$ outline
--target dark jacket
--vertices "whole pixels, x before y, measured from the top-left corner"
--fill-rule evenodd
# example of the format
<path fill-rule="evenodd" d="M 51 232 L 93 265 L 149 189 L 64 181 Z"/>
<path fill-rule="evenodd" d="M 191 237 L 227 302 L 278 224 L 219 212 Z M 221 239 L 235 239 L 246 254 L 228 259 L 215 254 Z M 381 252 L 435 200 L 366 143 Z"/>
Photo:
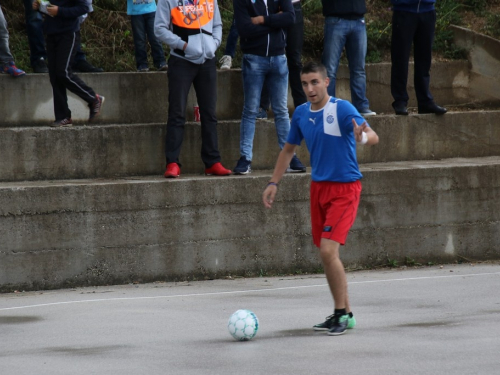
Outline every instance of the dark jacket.
<path fill-rule="evenodd" d="M 80 28 L 80 22 L 79 17 L 89 12 L 88 0 L 50 0 L 51 4 L 59 7 L 57 16 L 53 17 L 44 14 L 43 30 L 45 34 L 50 35 L 78 31 Z"/>
<path fill-rule="evenodd" d="M 323 15 L 326 17 L 336 17 L 350 19 L 358 19 L 363 17 L 366 12 L 366 5 L 365 0 L 322 0 L 323 10 Z"/>
<path fill-rule="evenodd" d="M 415 13 L 422 13 L 432 11 L 435 9 L 434 5 L 436 0 L 391 0 L 393 6 L 393 10 L 398 11 L 405 11 Z"/>
<path fill-rule="evenodd" d="M 285 54 L 286 38 L 286 34 L 285 29 L 294 24 L 295 20 L 295 15 L 291 0 L 267 0 L 268 5 L 267 8 L 263 0 L 233 0 L 234 15 L 236 25 L 240 38 L 240 45 L 244 54 L 253 54 L 261 56 L 276 56 Z M 254 25 L 251 21 L 251 17 L 264 16 L 264 25 Z"/>

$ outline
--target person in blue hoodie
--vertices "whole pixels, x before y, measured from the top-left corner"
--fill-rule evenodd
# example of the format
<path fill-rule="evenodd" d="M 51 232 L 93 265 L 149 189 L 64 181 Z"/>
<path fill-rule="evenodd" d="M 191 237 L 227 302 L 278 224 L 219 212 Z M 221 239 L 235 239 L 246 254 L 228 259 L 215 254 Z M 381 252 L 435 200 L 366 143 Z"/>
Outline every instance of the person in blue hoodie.
<path fill-rule="evenodd" d="M 407 105 L 409 98 L 407 90 L 408 66 L 412 43 L 414 48 L 414 82 L 419 114 L 431 113 L 441 115 L 447 112 L 446 108 L 439 106 L 435 103 L 429 88 L 430 84 L 430 72 L 432 56 L 432 47 L 434 39 L 436 19 L 435 0 L 391 0 L 393 5 L 392 32 L 391 57 L 392 64 L 391 73 L 391 92 L 394 99 L 392 105 L 397 115 L 408 115 Z"/>
<path fill-rule="evenodd" d="M 100 114 L 105 98 L 95 93 L 93 89 L 86 85 L 78 76 L 74 75 L 71 67 L 77 50 L 76 46 L 80 45 L 80 17 L 89 12 L 89 0 L 51 0 L 50 5 L 43 9 L 44 16 L 43 29 L 46 36 L 49 75 L 53 93 L 55 120 L 51 127 L 65 127 L 72 126 L 72 120 L 67 98 L 67 89 L 89 104 L 89 122 L 93 120 Z M 39 1 L 33 1 L 33 9 L 42 11 Z"/>
<path fill-rule="evenodd" d="M 240 45 L 243 53 L 242 70 L 244 97 L 244 104 L 240 129 L 240 158 L 232 172 L 241 175 L 251 173 L 251 163 L 253 155 L 253 144 L 256 119 L 259 112 L 259 107 L 262 88 L 265 81 L 269 91 L 280 150 L 284 147 L 290 128 L 290 122 L 287 104 L 288 94 L 288 78 L 289 72 L 285 53 L 286 39 L 286 29 L 294 25 L 295 15 L 291 0 L 233 0 L 234 17 L 240 38 Z M 306 172 L 306 168 L 295 155 L 291 160 L 288 172 Z"/>

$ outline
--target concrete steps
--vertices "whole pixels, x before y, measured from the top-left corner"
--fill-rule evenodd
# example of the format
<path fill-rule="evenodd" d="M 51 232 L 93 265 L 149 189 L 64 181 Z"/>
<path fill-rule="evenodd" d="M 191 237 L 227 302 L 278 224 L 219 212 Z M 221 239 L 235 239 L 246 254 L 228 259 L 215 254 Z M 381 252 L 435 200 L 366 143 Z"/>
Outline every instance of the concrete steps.
<path fill-rule="evenodd" d="M 260 271 L 268 273 L 311 272 L 319 269 L 320 263 L 310 237 L 308 189 L 310 174 L 288 175 L 284 178 L 275 207 L 271 210 L 265 210 L 260 201 L 262 190 L 269 178 L 270 171 L 261 171 L 248 176 L 231 176 L 222 178 L 186 176 L 175 181 L 155 176 L 114 179 L 0 182 L 0 291 L 59 288 L 72 286 L 219 277 L 229 275 L 257 275 Z M 448 159 L 436 161 L 387 162 L 362 165 L 364 192 L 357 219 L 346 247 L 344 262 L 351 267 L 381 265 L 392 259 L 412 258 L 419 262 L 454 261 L 459 255 L 468 259 L 500 258 L 500 226 L 500 156 L 489 157 Z"/>
<path fill-rule="evenodd" d="M 162 174 L 165 168 L 164 151 L 165 125 L 158 123 L 146 124 L 136 124 L 77 126 L 71 128 L 55 129 L 47 127 L 22 127 L 0 128 L 0 181 L 8 181 L 122 177 L 126 176 Z M 445 116 L 425 115 L 413 115 L 406 117 L 387 115 L 373 117 L 368 120 L 380 136 L 381 147 L 359 148 L 358 157 L 359 163 L 414 160 L 432 160 L 459 157 L 465 158 L 491 156 L 500 156 L 500 111 L 451 112 Z M 251 167 L 256 170 L 272 169 L 279 152 L 273 120 L 257 121 L 256 135 L 254 140 L 255 156 Z M 203 173 L 204 167 L 200 157 L 201 144 L 199 123 L 187 123 L 181 158 L 183 173 Z M 219 141 L 223 164 L 232 169 L 239 157 L 239 143 L 240 121 L 220 121 L 219 126 Z M 297 154 L 308 165 L 309 155 L 303 145 Z"/>

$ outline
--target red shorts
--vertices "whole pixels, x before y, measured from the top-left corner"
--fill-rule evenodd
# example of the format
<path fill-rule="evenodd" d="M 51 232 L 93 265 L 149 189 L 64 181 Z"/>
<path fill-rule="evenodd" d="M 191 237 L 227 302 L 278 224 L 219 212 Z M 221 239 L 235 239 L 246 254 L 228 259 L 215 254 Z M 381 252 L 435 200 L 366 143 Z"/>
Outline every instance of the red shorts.
<path fill-rule="evenodd" d="M 344 246 L 349 231 L 355 220 L 360 199 L 362 189 L 360 181 L 347 183 L 331 182 L 316 182 L 312 181 L 310 189 L 311 218 L 313 242 L 316 246 L 320 247 L 321 238 L 326 238 L 337 242 Z"/>

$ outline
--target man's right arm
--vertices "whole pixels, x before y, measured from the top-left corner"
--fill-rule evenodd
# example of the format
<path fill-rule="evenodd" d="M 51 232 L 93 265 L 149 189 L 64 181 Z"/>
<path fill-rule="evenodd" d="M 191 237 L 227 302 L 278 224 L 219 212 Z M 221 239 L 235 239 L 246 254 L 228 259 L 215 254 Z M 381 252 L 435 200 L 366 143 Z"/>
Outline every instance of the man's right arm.
<path fill-rule="evenodd" d="M 255 37 L 263 35 L 267 35 L 271 30 L 271 28 L 267 26 L 261 24 L 257 25 L 252 23 L 251 17 L 255 17 L 259 15 L 250 15 L 248 9 L 246 5 L 246 0 L 233 0 L 233 4 L 234 16 L 236 25 L 240 38 L 248 38 Z"/>
<path fill-rule="evenodd" d="M 184 50 L 186 42 L 184 41 L 170 30 L 171 20 L 171 4 L 169 0 L 159 0 L 157 6 L 155 18 L 155 26 L 154 24 L 155 35 L 160 41 L 168 45 L 173 50 L 177 49 Z"/>

